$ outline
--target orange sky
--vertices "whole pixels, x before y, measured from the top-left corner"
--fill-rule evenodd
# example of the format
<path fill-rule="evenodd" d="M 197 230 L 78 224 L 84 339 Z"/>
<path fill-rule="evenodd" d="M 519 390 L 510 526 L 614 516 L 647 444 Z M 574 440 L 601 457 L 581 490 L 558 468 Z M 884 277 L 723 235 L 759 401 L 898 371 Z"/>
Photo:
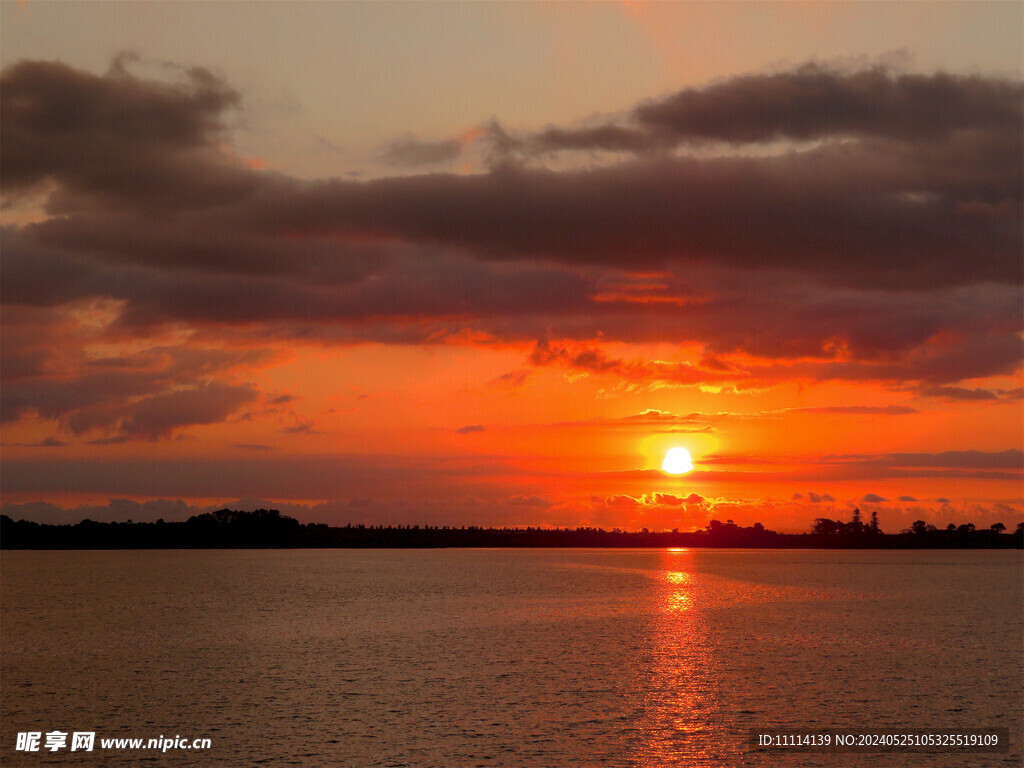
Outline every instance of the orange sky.
<path fill-rule="evenodd" d="M 957 42 L 945 63 L 936 60 L 957 20 L 949 8 L 923 32 L 908 8 L 778 4 L 523 8 L 508 27 L 521 47 L 459 48 L 508 9 L 426 13 L 422 35 L 443 28 L 463 55 L 464 76 L 443 55 L 400 85 L 362 97 L 376 124 L 349 104 L 350 131 L 324 120 L 338 101 L 312 95 L 313 74 L 280 69 L 261 78 L 241 50 L 207 62 L 175 47 L 184 39 L 125 26 L 138 54 L 113 59 L 70 39 L 45 5 L 35 16 L 5 5 L 5 48 L 13 24 L 36 35 L 5 56 L 3 76 L 2 487 L 5 514 L 42 520 L 183 518 L 207 506 L 273 504 L 305 521 L 692 528 L 716 518 L 798 532 L 822 515 L 847 519 L 855 506 L 878 511 L 883 529 L 898 530 L 915 521 L 1013 525 L 1022 517 L 1021 96 L 1019 36 L 1006 40 L 1001 15 L 1019 13 L 1016 3 L 976 9 L 977 40 Z M 681 39 L 738 40 L 767 22 L 780 32 L 754 54 L 697 58 Z M 329 6 L 308 13 L 343 13 L 348 31 L 388 22 L 388 11 Z M 610 75 L 591 48 L 615 40 L 641 56 Z M 678 445 L 692 452 L 694 472 L 671 477 L 659 469 L 666 450 Z M 531 51 L 574 77 L 552 81 L 513 62 Z M 296 46 L 271 5 L 252 31 Z M 397 62 L 424 44 L 413 29 L 396 28 L 390 41 Z M 921 51 L 879 48 L 887 20 Z M 510 88 L 535 102 L 494 101 L 502 71 L 518 73 Z M 433 80 L 443 72 L 465 96 L 458 112 L 441 107 L 452 94 Z M 227 21 L 225 5 L 200 9 L 211 29 Z M 807 52 L 812 34 L 836 56 Z M 119 5 L 96 4 L 100 16 L 123 13 Z M 358 66 L 377 71 L 373 51 Z"/>

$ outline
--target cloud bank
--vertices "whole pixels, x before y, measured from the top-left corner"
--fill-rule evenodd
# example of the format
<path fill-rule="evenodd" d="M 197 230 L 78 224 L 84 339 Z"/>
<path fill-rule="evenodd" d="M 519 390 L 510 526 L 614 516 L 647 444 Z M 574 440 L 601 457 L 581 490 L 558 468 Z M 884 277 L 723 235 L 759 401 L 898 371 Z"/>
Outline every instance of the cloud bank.
<path fill-rule="evenodd" d="M 597 126 L 551 126 L 516 137 L 493 123 L 470 135 L 491 143 L 494 166 L 478 174 L 416 173 L 360 181 L 331 178 L 310 181 L 255 168 L 231 148 L 231 120 L 245 106 L 241 93 L 205 68 L 179 68 L 163 81 L 136 76 L 131 57 L 120 57 L 100 76 L 57 62 L 21 61 L 2 72 L 2 194 L 10 210 L 32 213 L 3 225 L 2 297 L 4 309 L 2 418 L 56 418 L 69 433 L 110 440 L 167 438 L 181 428 L 231 419 L 261 397 L 245 371 L 261 363 L 226 340 L 435 344 L 469 332 L 488 343 L 532 345 L 528 366 L 552 366 L 640 385 L 756 387 L 790 379 L 876 381 L 950 401 L 1015 399 L 1015 394 L 972 385 L 970 380 L 1015 373 L 1022 362 L 1019 292 L 1022 279 L 1022 84 L 1008 79 L 947 74 L 901 74 L 880 67 L 844 72 L 816 66 L 733 78 L 642 103 Z M 463 137 L 429 144 L 402 138 L 385 153 L 396 168 L 455 159 L 474 139 Z M 703 345 L 704 357 L 690 361 L 615 358 L 601 346 L 612 341 Z M 108 360 L 56 348 L 51 340 L 69 335 L 77 342 L 149 339 L 149 348 Z M 545 166 L 545 157 L 590 152 L 599 161 Z"/>

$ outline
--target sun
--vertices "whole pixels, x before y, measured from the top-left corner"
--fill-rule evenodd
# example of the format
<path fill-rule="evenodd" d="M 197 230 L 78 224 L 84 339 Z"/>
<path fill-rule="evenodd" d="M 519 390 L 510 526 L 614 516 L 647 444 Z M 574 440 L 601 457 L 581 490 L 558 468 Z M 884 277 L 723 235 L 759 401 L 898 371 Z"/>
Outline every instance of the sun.
<path fill-rule="evenodd" d="M 670 474 L 681 474 L 689 472 L 693 469 L 692 459 L 688 450 L 681 447 L 674 447 L 667 452 L 664 459 L 662 467 L 663 471 Z"/>

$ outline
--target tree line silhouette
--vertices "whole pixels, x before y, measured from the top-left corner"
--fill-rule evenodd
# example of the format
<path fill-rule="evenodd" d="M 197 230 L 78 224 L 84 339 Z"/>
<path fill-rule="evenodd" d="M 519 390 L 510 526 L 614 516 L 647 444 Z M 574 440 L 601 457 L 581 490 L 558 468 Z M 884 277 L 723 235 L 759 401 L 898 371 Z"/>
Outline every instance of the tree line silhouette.
<path fill-rule="evenodd" d="M 781 548 L 1024 548 L 1024 521 L 1009 535 L 1001 522 L 980 530 L 970 523 L 939 529 L 920 520 L 899 534 L 884 534 L 874 511 L 866 524 L 857 508 L 849 522 L 818 518 L 809 533 L 787 534 L 766 529 L 760 522 L 746 528 L 731 521 L 711 520 L 704 529 L 690 532 L 610 529 L 590 527 L 565 528 L 390 525 L 386 526 L 305 524 L 276 510 L 239 511 L 224 509 L 190 517 L 186 522 L 98 522 L 86 519 L 76 524 L 52 525 L 0 516 L 0 549 L 342 548 L 546 547 L 641 548 L 692 547 Z"/>

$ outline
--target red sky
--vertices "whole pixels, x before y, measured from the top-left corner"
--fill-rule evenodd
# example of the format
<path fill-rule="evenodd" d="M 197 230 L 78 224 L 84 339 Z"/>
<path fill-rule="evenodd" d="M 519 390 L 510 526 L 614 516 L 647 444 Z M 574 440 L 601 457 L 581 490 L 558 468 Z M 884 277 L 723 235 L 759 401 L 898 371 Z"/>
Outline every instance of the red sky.
<path fill-rule="evenodd" d="M 848 518 L 854 506 L 879 512 L 883 529 L 898 530 L 914 520 L 1015 524 L 1022 516 L 1021 77 L 911 67 L 898 58 L 765 66 L 624 101 L 612 110 L 505 123 L 499 113 L 444 135 L 382 133 L 374 171 L 309 173 L 252 153 L 239 138 L 256 132 L 247 92 L 218 69 L 122 56 L 100 71 L 46 57 L 8 62 L 2 76 L 3 257 L 1 262 L 4 513 L 39 520 L 183 518 L 206 506 L 275 506 L 305 521 L 690 528 L 716 518 L 804 531 L 816 516 Z M 677 445 L 694 455 L 694 472 L 673 477 L 659 471 L 664 453 Z"/>

